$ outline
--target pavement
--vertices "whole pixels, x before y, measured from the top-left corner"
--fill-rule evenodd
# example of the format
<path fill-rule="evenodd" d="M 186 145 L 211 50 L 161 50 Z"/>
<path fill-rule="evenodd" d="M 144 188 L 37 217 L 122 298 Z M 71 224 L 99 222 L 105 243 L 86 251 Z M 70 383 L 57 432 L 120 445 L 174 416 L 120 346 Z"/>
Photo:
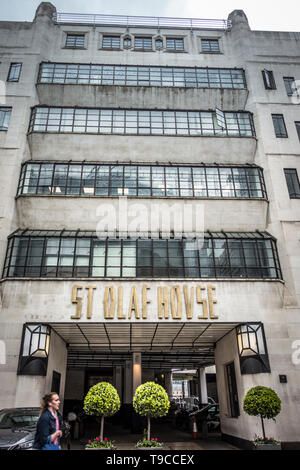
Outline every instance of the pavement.
<path fill-rule="evenodd" d="M 163 443 L 163 450 L 179 450 L 183 451 L 188 450 L 239 450 L 239 449 L 221 440 L 221 434 L 208 434 L 208 438 L 204 439 L 193 439 L 191 433 L 174 428 L 171 424 L 164 423 L 157 425 L 153 424 L 151 427 L 151 437 L 157 437 L 159 441 Z M 104 437 L 114 440 L 117 450 L 137 450 L 135 446 L 138 441 L 142 438 L 141 434 L 131 434 L 129 430 L 119 425 L 112 425 L 109 423 L 104 423 Z M 79 440 L 72 440 L 70 450 L 83 450 L 89 439 L 96 437 L 99 433 L 95 429 L 90 431 L 86 430 L 85 436 Z M 65 446 L 63 446 L 64 451 Z"/>

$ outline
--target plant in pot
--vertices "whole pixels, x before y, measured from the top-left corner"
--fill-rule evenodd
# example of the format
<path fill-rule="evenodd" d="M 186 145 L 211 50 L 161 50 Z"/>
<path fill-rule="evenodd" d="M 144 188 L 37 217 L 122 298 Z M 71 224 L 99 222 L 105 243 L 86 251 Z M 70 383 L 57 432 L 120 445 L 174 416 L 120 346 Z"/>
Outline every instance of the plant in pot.
<path fill-rule="evenodd" d="M 90 388 L 84 400 L 84 410 L 86 414 L 101 417 L 100 436 L 90 440 L 86 446 L 86 450 L 93 450 L 108 449 L 113 450 L 115 449 L 114 442 L 106 438 L 103 440 L 104 422 L 104 418 L 114 415 L 120 408 L 120 399 L 117 390 L 110 384 L 106 382 L 101 382 Z"/>
<path fill-rule="evenodd" d="M 139 415 L 147 417 L 147 435 L 144 435 L 143 440 L 139 441 L 136 446 L 139 449 L 155 449 L 153 448 L 161 449 L 163 445 L 154 436 L 151 440 L 150 433 L 150 422 L 151 418 L 156 418 L 165 416 L 168 412 L 170 405 L 167 393 L 163 387 L 153 382 L 147 382 L 144 384 L 139 386 L 136 390 L 133 400 L 133 405 L 134 409 Z"/>
<path fill-rule="evenodd" d="M 243 408 L 246 413 L 251 416 L 260 416 L 262 427 L 263 437 L 256 437 L 254 441 L 253 440 L 254 449 L 259 450 L 281 450 L 281 444 L 273 438 L 266 437 L 264 423 L 264 419 L 273 419 L 275 422 L 275 417 L 281 412 L 281 401 L 275 391 L 268 387 L 258 386 L 250 389 L 247 393 L 244 399 Z"/>

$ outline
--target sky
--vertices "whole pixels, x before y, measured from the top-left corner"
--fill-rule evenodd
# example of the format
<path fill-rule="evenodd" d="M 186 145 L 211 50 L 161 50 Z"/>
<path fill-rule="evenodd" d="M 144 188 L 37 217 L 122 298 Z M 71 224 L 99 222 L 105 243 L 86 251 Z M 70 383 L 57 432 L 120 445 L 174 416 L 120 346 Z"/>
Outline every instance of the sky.
<path fill-rule="evenodd" d="M 255 30 L 300 31 L 300 0 L 294 0 L 204 0 L 111 0 L 51 0 L 58 12 L 71 13 L 83 13 L 148 16 L 163 16 L 187 18 L 220 19 L 227 19 L 230 12 L 236 9 L 242 9 L 246 13 L 251 29 Z M 41 0 L 0 0 L 0 21 L 32 21 L 37 7 Z"/>

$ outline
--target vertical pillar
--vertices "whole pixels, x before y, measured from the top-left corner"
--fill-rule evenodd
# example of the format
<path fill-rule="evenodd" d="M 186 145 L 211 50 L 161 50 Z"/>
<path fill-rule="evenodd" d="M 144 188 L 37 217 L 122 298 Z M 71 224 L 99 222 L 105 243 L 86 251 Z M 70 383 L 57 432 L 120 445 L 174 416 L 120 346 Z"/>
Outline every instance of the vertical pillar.
<path fill-rule="evenodd" d="M 130 360 L 126 360 L 125 363 L 125 369 L 124 378 L 125 382 L 124 393 L 124 403 L 127 404 L 131 404 L 132 402 L 132 363 Z"/>
<path fill-rule="evenodd" d="M 132 362 L 133 366 L 132 373 L 132 399 L 134 395 L 137 387 L 142 384 L 142 374 L 141 357 L 141 353 L 139 352 L 134 352 L 132 356 Z"/>
<path fill-rule="evenodd" d="M 115 386 L 119 395 L 120 399 L 121 404 L 123 400 L 122 393 L 122 367 L 120 366 L 116 366 L 114 371 L 115 379 Z"/>
<path fill-rule="evenodd" d="M 208 397 L 207 388 L 206 377 L 205 368 L 199 368 L 198 371 L 199 391 L 199 397 L 201 404 L 207 404 L 208 402 Z"/>
<path fill-rule="evenodd" d="M 165 375 L 165 388 L 169 398 L 169 400 L 171 400 L 173 395 L 172 388 L 172 372 L 166 372 Z"/>

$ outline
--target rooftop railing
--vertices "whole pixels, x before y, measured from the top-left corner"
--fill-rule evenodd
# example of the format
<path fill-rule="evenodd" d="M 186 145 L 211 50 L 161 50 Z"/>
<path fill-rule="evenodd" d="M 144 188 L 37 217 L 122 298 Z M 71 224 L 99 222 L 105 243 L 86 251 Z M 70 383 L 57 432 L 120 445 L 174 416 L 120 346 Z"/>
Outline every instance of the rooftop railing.
<path fill-rule="evenodd" d="M 57 23 L 84 24 L 114 26 L 124 26 L 128 27 L 133 26 L 152 27 L 159 28 L 163 27 L 170 28 L 209 29 L 217 29 L 226 30 L 231 28 L 231 23 L 229 20 L 188 18 L 160 17 L 138 16 L 109 15 L 101 14 L 61 13 L 58 12 L 54 14 L 53 20 Z"/>

